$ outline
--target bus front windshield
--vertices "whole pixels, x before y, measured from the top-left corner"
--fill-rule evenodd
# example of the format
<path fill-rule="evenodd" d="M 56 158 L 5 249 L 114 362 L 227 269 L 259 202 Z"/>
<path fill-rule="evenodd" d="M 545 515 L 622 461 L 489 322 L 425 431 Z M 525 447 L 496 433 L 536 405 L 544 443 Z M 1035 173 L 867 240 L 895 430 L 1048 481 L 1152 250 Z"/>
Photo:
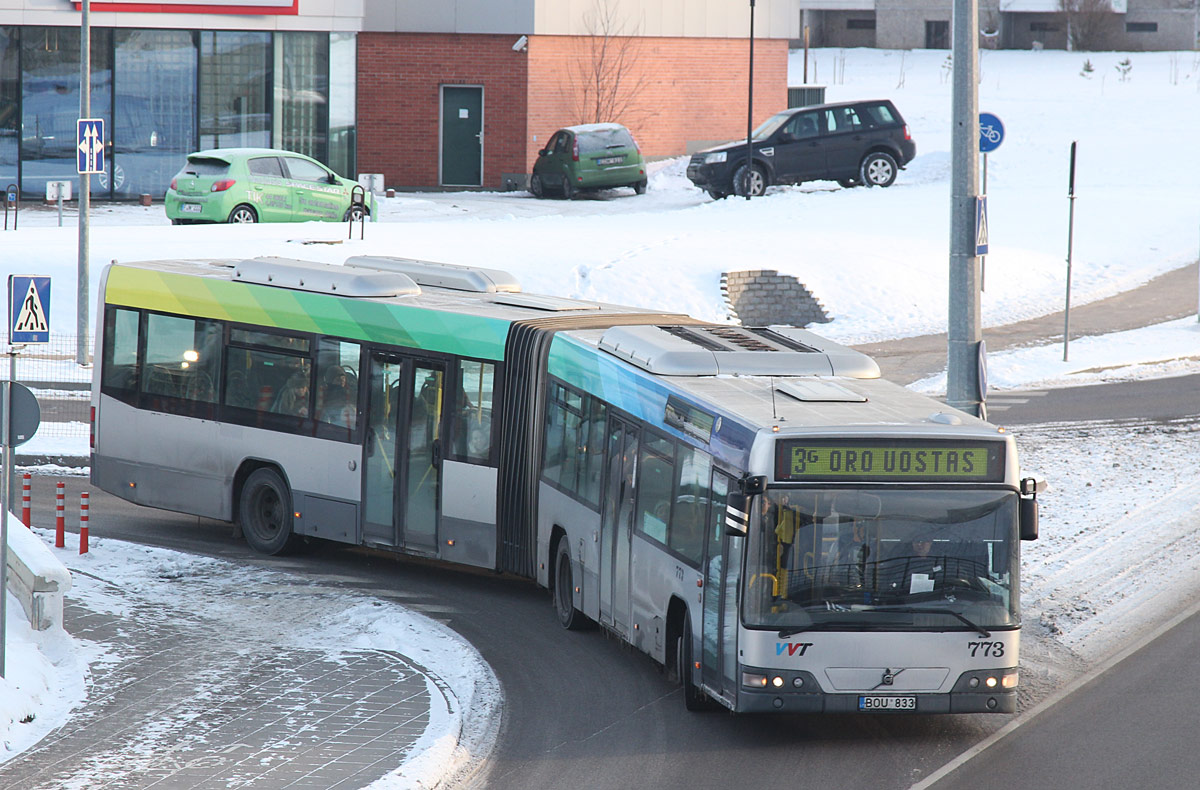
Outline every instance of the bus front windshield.
<path fill-rule="evenodd" d="M 781 633 L 798 633 L 808 630 L 980 630 L 1017 626 L 1017 495 L 1010 491 L 950 489 L 805 489 L 772 489 L 758 499 L 748 547 L 743 615 L 747 627 L 779 629 Z"/>

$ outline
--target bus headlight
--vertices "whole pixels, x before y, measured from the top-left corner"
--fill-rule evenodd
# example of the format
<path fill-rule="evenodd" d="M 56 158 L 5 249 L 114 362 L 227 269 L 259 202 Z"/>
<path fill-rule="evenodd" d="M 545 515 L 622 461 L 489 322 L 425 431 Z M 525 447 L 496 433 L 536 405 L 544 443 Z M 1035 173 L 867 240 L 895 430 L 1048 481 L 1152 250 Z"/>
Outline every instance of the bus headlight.
<path fill-rule="evenodd" d="M 754 688 L 765 688 L 768 684 L 768 679 L 766 675 L 742 672 L 742 684 L 747 687 Z"/>
<path fill-rule="evenodd" d="M 771 680 L 771 684 L 776 688 L 781 688 L 784 684 L 784 679 L 780 676 L 776 676 Z"/>
<path fill-rule="evenodd" d="M 1018 686 L 1019 673 L 1015 671 L 1005 675 L 1001 679 L 1001 686 L 1006 689 L 1014 689 Z"/>

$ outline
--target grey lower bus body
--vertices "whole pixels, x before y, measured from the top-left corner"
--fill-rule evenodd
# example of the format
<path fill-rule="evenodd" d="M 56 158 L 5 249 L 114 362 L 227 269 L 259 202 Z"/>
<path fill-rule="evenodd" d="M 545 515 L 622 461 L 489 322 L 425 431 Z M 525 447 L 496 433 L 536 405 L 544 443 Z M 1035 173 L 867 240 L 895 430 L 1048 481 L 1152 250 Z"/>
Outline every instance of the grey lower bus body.
<path fill-rule="evenodd" d="M 220 425 L 220 441 L 211 440 L 211 422 L 161 415 L 172 422 L 171 463 L 159 457 L 152 463 L 136 461 L 143 438 L 126 431 L 127 440 L 108 440 L 105 446 L 114 447 L 123 455 L 94 453 L 91 466 L 93 484 L 136 504 L 230 522 L 238 520 L 237 484 L 238 472 L 248 466 L 271 466 L 279 469 L 290 490 L 294 512 L 293 529 L 296 534 L 356 545 L 363 543 L 362 510 L 360 506 L 362 445 L 329 441 L 321 442 L 321 452 L 312 452 L 313 439 L 237 425 Z M 441 559 L 486 568 L 496 567 L 496 468 L 447 461 L 443 462 L 437 556 Z M 104 406 L 107 430 L 118 436 L 121 414 L 144 419 L 149 415 L 106 397 Z M 390 549 L 404 551 L 404 546 L 387 545 Z"/>

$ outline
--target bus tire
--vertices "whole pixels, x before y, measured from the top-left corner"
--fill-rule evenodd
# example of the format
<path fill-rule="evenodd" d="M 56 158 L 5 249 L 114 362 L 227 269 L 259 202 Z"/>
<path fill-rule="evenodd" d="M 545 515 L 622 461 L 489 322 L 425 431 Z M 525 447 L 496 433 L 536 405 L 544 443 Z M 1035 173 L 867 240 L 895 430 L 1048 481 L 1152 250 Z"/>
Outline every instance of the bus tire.
<path fill-rule="evenodd" d="M 579 630 L 585 627 L 585 616 L 573 605 L 573 592 L 574 588 L 570 554 L 567 540 L 564 536 L 558 543 L 555 562 L 554 593 L 554 604 L 558 620 L 563 627 L 569 630 Z"/>
<path fill-rule="evenodd" d="M 683 625 L 677 641 L 676 654 L 678 664 L 677 671 L 682 683 L 686 710 L 697 712 L 713 710 L 714 706 L 707 696 L 695 683 L 693 678 L 692 633 L 690 617 L 685 610 L 683 621 Z"/>
<path fill-rule="evenodd" d="M 239 502 L 239 522 L 246 541 L 257 552 L 269 555 L 277 555 L 289 551 L 294 545 L 292 507 L 290 490 L 278 472 L 271 468 L 263 467 L 252 472 L 244 484 Z"/>

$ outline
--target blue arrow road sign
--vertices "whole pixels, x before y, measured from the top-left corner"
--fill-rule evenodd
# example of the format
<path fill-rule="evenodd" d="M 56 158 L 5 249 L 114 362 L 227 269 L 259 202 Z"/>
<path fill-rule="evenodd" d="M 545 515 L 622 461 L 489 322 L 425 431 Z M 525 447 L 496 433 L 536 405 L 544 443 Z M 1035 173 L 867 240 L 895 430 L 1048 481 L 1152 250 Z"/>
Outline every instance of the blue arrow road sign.
<path fill-rule="evenodd" d="M 8 306 L 10 342 L 16 344 L 49 343 L 50 303 L 50 290 L 51 278 L 47 276 L 17 275 L 10 275 L 8 283 Z"/>
<path fill-rule="evenodd" d="M 980 132 L 979 149 L 981 153 L 988 153 L 998 148 L 1003 141 L 1005 133 L 1004 125 L 998 117 L 989 113 L 979 113 Z"/>
<path fill-rule="evenodd" d="M 77 123 L 77 154 L 78 174 L 97 174 L 105 171 L 104 141 L 104 119 L 79 119 Z"/>

